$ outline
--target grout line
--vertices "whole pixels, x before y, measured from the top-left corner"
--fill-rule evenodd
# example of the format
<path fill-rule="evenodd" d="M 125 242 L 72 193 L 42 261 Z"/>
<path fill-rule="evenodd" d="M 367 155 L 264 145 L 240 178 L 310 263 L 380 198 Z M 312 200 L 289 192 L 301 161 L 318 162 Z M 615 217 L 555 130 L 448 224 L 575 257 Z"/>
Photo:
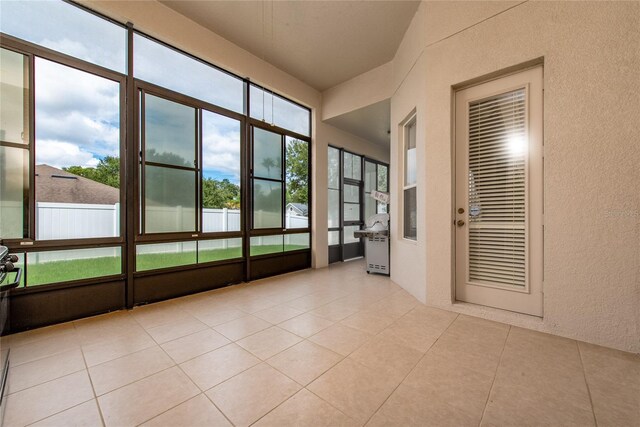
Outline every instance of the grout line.
<path fill-rule="evenodd" d="M 106 426 L 103 413 L 98 400 L 93 382 L 93 380 L 89 372 L 88 366 L 84 353 L 84 351 L 81 346 L 80 350 L 83 360 L 85 366 L 86 374 L 89 379 L 92 391 L 96 405 L 97 406 L 99 415 L 103 426 Z M 74 327 L 76 327 L 75 324 Z"/>
<path fill-rule="evenodd" d="M 214 401 L 204 392 L 200 393 L 218 410 L 229 423 L 233 426 L 235 425 L 227 415 L 223 412 L 221 408 L 216 405 Z"/>
<path fill-rule="evenodd" d="M 591 392 L 587 378 L 583 357 L 580 348 L 579 341 L 575 340 L 576 345 L 581 364 L 585 384 L 589 398 L 589 401 L 591 406 L 594 423 L 596 427 L 598 426 L 598 423 L 593 402 L 593 398 Z"/>
<path fill-rule="evenodd" d="M 495 384 L 502 361 L 503 356 L 509 336 L 512 328 L 510 324 L 507 335 L 505 338 L 498 362 L 493 378 L 489 392 L 486 399 L 485 404 L 482 415 L 480 419 L 479 425 L 481 425 L 483 420 L 490 400 L 494 385 Z"/>
<path fill-rule="evenodd" d="M 32 426 L 43 421 L 60 414 L 68 410 L 70 410 L 87 403 L 87 402 L 96 401 L 97 404 L 97 399 L 90 399 L 79 403 L 67 408 L 51 414 L 45 417 L 28 424 L 25 426 Z M 100 409 L 99 412 L 102 421 L 102 416 Z M 104 427 L 104 421 L 101 422 L 103 422 L 103 427 Z"/>

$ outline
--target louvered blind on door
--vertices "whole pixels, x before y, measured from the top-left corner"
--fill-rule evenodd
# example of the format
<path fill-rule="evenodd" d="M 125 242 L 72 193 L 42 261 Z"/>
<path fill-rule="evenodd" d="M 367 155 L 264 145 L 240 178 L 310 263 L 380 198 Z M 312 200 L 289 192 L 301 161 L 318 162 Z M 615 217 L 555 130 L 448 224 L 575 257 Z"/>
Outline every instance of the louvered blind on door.
<path fill-rule="evenodd" d="M 476 283 L 525 288 L 527 273 L 526 262 L 526 157 L 528 149 L 526 130 L 526 92 L 523 88 L 469 104 L 469 179 L 468 183 L 469 217 L 468 255 L 469 259 L 469 280 Z"/>

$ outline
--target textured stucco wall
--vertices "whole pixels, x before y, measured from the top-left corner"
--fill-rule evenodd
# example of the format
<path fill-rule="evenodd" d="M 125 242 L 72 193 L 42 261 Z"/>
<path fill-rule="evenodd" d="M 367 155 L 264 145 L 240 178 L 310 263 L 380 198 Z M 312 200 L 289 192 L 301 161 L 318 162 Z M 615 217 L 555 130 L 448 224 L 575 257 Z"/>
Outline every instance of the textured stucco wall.
<path fill-rule="evenodd" d="M 514 3 L 476 2 L 467 10 L 455 2 L 422 3 L 394 60 L 394 83 L 398 85 L 392 100 L 392 170 L 398 171 L 397 125 L 414 106 L 418 112 L 418 157 L 421 168 L 418 176 L 420 227 L 417 250 L 394 237 L 392 244 L 392 278 L 423 301 L 435 305 L 629 351 L 640 352 L 640 138 L 640 2 L 536 2 Z M 540 319 L 468 304 L 452 304 L 453 245 L 452 234 L 452 86 L 539 58 L 544 57 L 545 213 L 544 270 L 544 319 Z M 398 178 L 394 173 L 396 193 L 392 199 L 392 212 L 400 212 Z M 420 267 L 426 259 L 426 272 Z"/>

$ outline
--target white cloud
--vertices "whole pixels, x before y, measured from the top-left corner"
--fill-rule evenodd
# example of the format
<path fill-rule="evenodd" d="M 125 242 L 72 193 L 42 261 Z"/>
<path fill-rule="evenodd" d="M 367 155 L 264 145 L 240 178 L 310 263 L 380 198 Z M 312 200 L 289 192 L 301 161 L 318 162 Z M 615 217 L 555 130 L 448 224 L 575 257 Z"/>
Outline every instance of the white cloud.
<path fill-rule="evenodd" d="M 85 151 L 76 145 L 67 142 L 55 140 L 39 140 L 37 148 L 37 164 L 47 164 L 54 167 L 60 168 L 77 165 L 87 167 L 95 167 L 99 161 L 92 153 Z"/>
<path fill-rule="evenodd" d="M 42 59 L 37 59 L 35 71 L 36 85 L 36 154 L 38 163 L 49 163 L 53 157 L 57 164 L 72 165 L 71 161 L 54 156 L 47 145 L 52 141 L 65 144 L 66 152 L 73 153 L 69 146 L 76 147 L 74 156 L 68 157 L 78 161 L 77 165 L 89 165 L 87 155 L 93 158 L 119 154 L 120 131 L 119 126 L 119 85 L 115 82 Z"/>

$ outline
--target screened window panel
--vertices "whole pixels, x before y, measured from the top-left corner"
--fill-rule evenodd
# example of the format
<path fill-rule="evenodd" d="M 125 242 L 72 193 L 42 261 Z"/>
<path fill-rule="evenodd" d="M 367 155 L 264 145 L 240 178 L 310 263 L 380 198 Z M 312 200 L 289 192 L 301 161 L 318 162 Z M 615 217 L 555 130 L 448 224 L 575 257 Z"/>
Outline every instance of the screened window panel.
<path fill-rule="evenodd" d="M 192 168 L 196 167 L 196 109 L 191 107 L 151 95 L 146 94 L 145 99 L 145 161 Z"/>
<path fill-rule="evenodd" d="M 284 250 L 289 251 L 305 249 L 309 249 L 310 245 L 310 237 L 309 233 L 303 233 L 299 234 L 290 234 L 284 235 Z"/>
<path fill-rule="evenodd" d="M 343 174 L 344 178 L 353 178 L 354 174 L 353 167 L 354 160 L 353 162 L 354 155 L 351 155 L 353 154 L 347 152 L 343 152 Z"/>
<path fill-rule="evenodd" d="M 107 276 L 122 274 L 121 247 L 102 248 L 78 249 L 27 253 L 27 274 L 26 281 L 27 287 Z"/>
<path fill-rule="evenodd" d="M 28 211 L 29 165 L 28 150 L 12 147 L 0 146 L 0 235 L 4 239 L 14 238 L 18 239 L 26 237 L 28 232 L 26 219 Z"/>
<path fill-rule="evenodd" d="M 126 60 L 127 32 L 125 28 L 121 26 L 83 10 L 74 5 L 61 1 L 3 1 L 1 6 L 0 25 L 2 32 L 106 68 L 122 73 L 126 73 Z"/>
<path fill-rule="evenodd" d="M 284 235 L 274 235 L 272 236 L 261 236 L 251 237 L 250 242 L 250 255 L 252 256 L 263 255 L 273 253 L 279 253 L 284 251 Z"/>
<path fill-rule="evenodd" d="M 198 256 L 198 263 L 212 262 L 230 259 L 241 258 L 242 256 L 242 238 L 233 238 L 231 239 L 203 240 L 197 242 Z"/>
<path fill-rule="evenodd" d="M 211 103 L 238 113 L 244 113 L 244 82 L 239 78 L 139 34 L 134 34 L 134 77 L 206 102 Z"/>
<path fill-rule="evenodd" d="M 369 193 L 370 192 L 377 189 L 377 177 L 376 164 L 371 162 L 365 161 L 365 171 L 364 188 L 365 192 Z"/>
<path fill-rule="evenodd" d="M 404 224 L 404 238 L 415 240 L 417 239 L 417 200 L 416 187 L 412 187 L 404 190 L 404 216 L 403 220 Z"/>
<path fill-rule="evenodd" d="M 241 144 L 241 126 L 238 120 L 230 118 L 211 112 L 202 110 L 202 119 L 202 232 L 213 232 L 239 231 L 241 226 L 240 172 L 241 168 L 240 148 Z"/>
<path fill-rule="evenodd" d="M 383 165 L 378 165 L 377 174 L 377 186 L 378 191 L 385 192 L 389 191 L 388 190 L 388 167 Z"/>
<path fill-rule="evenodd" d="M 35 237 L 39 240 L 61 240 L 106 237 L 116 237 L 120 235 L 119 219 L 120 205 L 120 83 L 42 58 L 36 57 L 34 70 L 35 84 L 35 185 L 36 218 Z"/>
<path fill-rule="evenodd" d="M 343 207 L 344 217 L 344 221 L 360 221 L 360 204 L 358 204 L 344 203 Z"/>
<path fill-rule="evenodd" d="M 254 179 L 253 196 L 254 200 L 253 211 L 253 226 L 256 229 L 271 228 L 283 228 L 282 219 L 282 184 L 279 182 L 268 181 L 259 179 Z"/>
<path fill-rule="evenodd" d="M 345 183 L 344 188 L 344 202 L 357 203 L 361 202 L 360 201 L 360 188 L 361 187 L 357 186 L 346 184 Z"/>
<path fill-rule="evenodd" d="M 340 231 L 329 231 L 328 234 L 328 245 L 330 246 L 339 245 L 340 243 Z"/>
<path fill-rule="evenodd" d="M 29 144 L 29 81 L 28 58 L 21 54 L 5 49 L 0 49 L 0 100 L 0 141 L 21 144 Z"/>
<path fill-rule="evenodd" d="M 152 244 L 144 244 L 136 246 L 136 271 L 145 271 L 173 267 L 196 264 L 197 260 L 197 242 L 193 241 L 179 242 Z"/>
<path fill-rule="evenodd" d="M 340 189 L 340 150 L 329 146 L 328 151 L 328 187 L 332 189 Z"/>
<path fill-rule="evenodd" d="M 281 135 L 254 127 L 254 154 L 253 164 L 254 169 L 253 173 L 256 177 L 282 180 L 282 140 Z"/>
<path fill-rule="evenodd" d="M 250 111 L 251 117 L 297 133 L 306 136 L 310 136 L 310 125 L 311 115 L 309 110 L 268 91 L 262 89 L 250 84 Z"/>
<path fill-rule="evenodd" d="M 521 287 L 526 286 L 526 159 L 527 153 L 526 118 L 526 93 L 524 88 L 472 103 L 469 106 L 469 176 L 468 187 L 469 209 L 469 280 Z"/>
<path fill-rule="evenodd" d="M 366 219 L 373 215 L 377 213 L 377 204 L 376 200 L 371 197 L 370 194 L 366 194 L 364 202 L 365 201 L 364 205 L 365 209 L 364 218 Z"/>
<path fill-rule="evenodd" d="M 286 203 L 287 207 L 291 206 L 293 208 L 287 210 L 286 229 L 305 228 L 309 227 L 308 213 L 309 211 L 309 166 L 308 161 L 309 159 L 308 142 L 292 138 L 287 136 L 286 139 Z"/>
<path fill-rule="evenodd" d="M 340 190 L 328 189 L 328 224 L 329 228 L 340 227 Z"/>
<path fill-rule="evenodd" d="M 343 153 L 344 171 L 344 178 L 352 179 L 357 180 L 362 180 L 362 169 L 361 165 L 363 157 L 346 152 Z"/>
<path fill-rule="evenodd" d="M 145 170 L 145 212 L 145 233 L 184 232 L 196 231 L 196 172 L 193 171 L 146 165 Z"/>
<path fill-rule="evenodd" d="M 344 229 L 344 244 L 355 243 L 356 243 L 360 242 L 360 238 L 354 237 L 354 231 L 360 230 L 360 226 L 356 225 L 357 226 L 345 226 Z"/>

